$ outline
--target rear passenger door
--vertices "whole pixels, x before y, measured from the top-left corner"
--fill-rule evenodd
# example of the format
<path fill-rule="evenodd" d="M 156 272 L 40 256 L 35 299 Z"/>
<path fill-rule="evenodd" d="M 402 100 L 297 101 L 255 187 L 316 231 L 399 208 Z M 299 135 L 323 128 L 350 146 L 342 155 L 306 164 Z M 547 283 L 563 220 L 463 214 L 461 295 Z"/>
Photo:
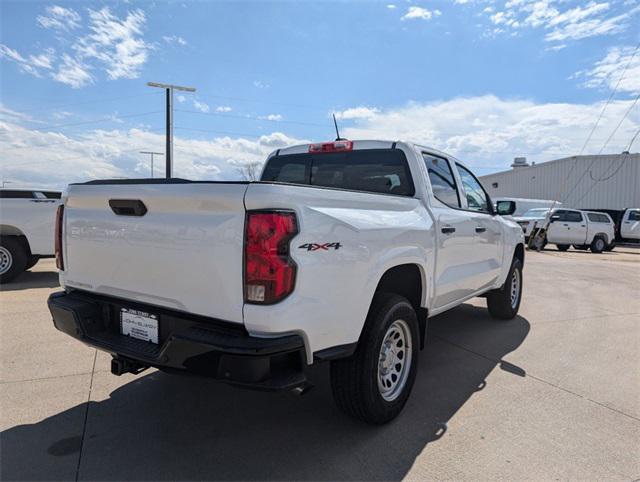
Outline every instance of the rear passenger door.
<path fill-rule="evenodd" d="M 473 272 L 469 264 L 474 242 L 475 226 L 472 214 L 462 209 L 461 194 L 455 178 L 452 166 L 447 159 L 427 153 L 421 153 L 426 167 L 432 193 L 431 208 L 435 218 L 437 254 L 435 262 L 435 292 L 434 307 L 438 309 L 471 295 L 474 291 Z"/>
<path fill-rule="evenodd" d="M 473 250 L 471 254 L 472 269 L 474 270 L 473 281 L 476 291 L 493 285 L 501 273 L 502 259 L 502 225 L 494 215 L 490 199 L 479 181 L 469 170 L 456 162 L 456 168 L 460 178 L 463 197 L 462 201 L 463 205 L 471 214 L 474 224 L 474 237 Z"/>

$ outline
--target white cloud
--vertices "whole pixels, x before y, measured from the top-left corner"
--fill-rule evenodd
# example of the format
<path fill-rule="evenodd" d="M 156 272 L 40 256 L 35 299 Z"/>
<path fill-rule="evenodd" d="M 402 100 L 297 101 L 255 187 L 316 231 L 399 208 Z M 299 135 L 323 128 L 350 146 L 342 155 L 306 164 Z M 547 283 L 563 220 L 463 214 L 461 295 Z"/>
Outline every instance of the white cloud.
<path fill-rule="evenodd" d="M 121 18 L 113 14 L 108 6 L 98 10 L 88 9 L 88 22 L 83 32 L 77 31 L 82 27 L 80 15 L 74 10 L 57 6 L 46 7 L 46 15 L 37 16 L 38 25 L 56 31 L 54 39 L 59 43 L 61 53 L 57 55 L 52 46 L 39 53 L 24 55 L 9 46 L 0 44 L 0 57 L 16 63 L 21 71 L 40 78 L 45 74 L 57 81 L 75 88 L 86 86 L 97 79 L 90 72 L 105 71 L 109 79 L 132 78 L 139 77 L 141 69 L 148 59 L 149 52 L 153 47 L 144 40 L 143 31 L 146 21 L 145 13 L 139 9 L 127 12 L 126 16 Z M 183 39 L 176 37 L 178 42 Z"/>
<path fill-rule="evenodd" d="M 259 80 L 254 80 L 253 83 L 254 87 L 261 89 L 266 89 L 270 87 L 271 86 L 267 83 L 263 81 Z"/>
<path fill-rule="evenodd" d="M 401 17 L 401 20 L 419 19 L 424 20 L 431 20 L 435 16 L 440 16 L 441 12 L 438 10 L 429 10 L 425 8 L 416 6 L 410 6 L 404 16 Z"/>
<path fill-rule="evenodd" d="M 592 69 L 585 72 L 578 72 L 573 76 L 585 78 L 584 86 L 593 88 L 606 87 L 611 90 L 615 89 L 616 84 L 619 92 L 628 92 L 634 94 L 640 92 L 640 52 L 636 52 L 634 57 L 635 47 L 631 46 L 625 47 L 614 47 L 609 49 L 607 55 L 602 59 L 596 63 Z"/>
<path fill-rule="evenodd" d="M 3 164 L 3 179 L 12 181 L 14 186 L 27 185 L 38 185 L 60 188 L 72 182 L 78 182 L 99 178 L 138 177 L 150 177 L 149 157 L 138 154 L 140 150 L 163 150 L 165 134 L 152 132 L 138 128 L 119 130 L 94 130 L 85 132 L 82 136 L 74 138 L 58 133 L 31 130 L 21 126 L 18 121 L 1 120 L 0 125 L 0 150 L 11 153 L 11 160 Z M 255 139 L 223 137 L 201 140 L 176 137 L 174 151 L 174 176 L 192 179 L 227 180 L 239 179 L 238 165 L 249 162 L 263 162 L 269 153 L 280 147 L 307 142 L 279 132 L 275 132 Z M 156 162 L 157 176 L 161 171 L 160 162 Z"/>
<path fill-rule="evenodd" d="M 110 79 L 126 78 L 130 79 L 139 77 L 141 67 L 146 63 L 150 46 L 142 37 L 142 31 L 146 21 L 145 13 L 140 9 L 129 11 L 124 19 L 119 18 L 112 13 L 108 6 L 96 11 L 89 9 L 90 27 L 91 33 L 79 39 L 74 47 L 80 59 L 94 59 L 103 64 Z"/>
<path fill-rule="evenodd" d="M 487 95 L 426 103 L 414 103 L 401 107 L 377 111 L 374 116 L 353 118 L 354 125 L 341 128 L 341 134 L 352 139 L 403 139 L 418 142 L 450 153 L 469 163 L 480 174 L 501 166 L 507 169 L 514 156 L 523 155 L 537 162 L 573 155 L 578 152 L 604 104 L 537 103 L 529 100 L 511 100 Z M 6 157 L 2 165 L 4 179 L 12 181 L 16 187 L 25 184 L 61 187 L 69 183 L 98 178 L 129 177 L 149 177 L 149 158 L 139 155 L 140 150 L 162 150 L 165 134 L 138 128 L 87 131 L 78 137 L 26 128 L 23 123 L 30 122 L 29 117 L 0 105 L 0 150 Z M 238 165 L 250 162 L 262 162 L 271 151 L 284 146 L 308 142 L 279 131 L 253 139 L 238 137 L 216 137 L 204 140 L 189 139 L 177 136 L 175 140 L 175 176 L 193 179 L 239 179 Z M 613 101 L 608 107 L 585 153 L 598 152 L 611 131 L 631 105 L 631 100 Z M 620 152 L 640 125 L 640 111 L 636 109 L 631 113 L 609 145 L 606 152 Z"/>
<path fill-rule="evenodd" d="M 342 119 L 346 120 L 351 119 L 367 119 L 372 117 L 376 115 L 380 109 L 361 106 L 358 107 L 350 108 L 343 111 L 337 112 L 335 114 L 337 119 Z"/>
<path fill-rule="evenodd" d="M 185 46 L 187 45 L 187 41 L 183 38 L 181 36 L 173 35 L 171 36 L 164 36 L 162 37 L 165 42 L 169 44 L 174 44 L 176 43 L 180 45 Z"/>
<path fill-rule="evenodd" d="M 492 95 L 425 103 L 414 103 L 395 109 L 381 110 L 374 116 L 357 120 L 354 126 L 342 127 L 341 134 L 350 139 L 403 139 L 417 142 L 451 153 L 475 167 L 500 166 L 507 168 L 513 157 L 524 155 L 535 161 L 545 161 L 578 153 L 602 107 L 602 102 L 589 104 L 551 103 L 536 103 L 532 101 L 503 99 Z M 609 105 L 601 122 L 586 150 L 587 154 L 598 151 L 609 134 L 630 105 L 632 101 L 615 101 Z M 640 111 L 636 110 L 625 121 L 609 146 L 607 152 L 621 152 L 640 125 Z"/>
<path fill-rule="evenodd" d="M 266 116 L 266 119 L 270 121 L 279 121 L 283 119 L 283 116 L 279 114 L 270 114 Z"/>
<path fill-rule="evenodd" d="M 195 108 L 199 111 L 205 113 L 209 113 L 210 109 L 209 105 L 203 102 L 197 101 L 199 100 L 194 100 L 193 103 L 194 108 Z"/>
<path fill-rule="evenodd" d="M 81 16 L 74 10 L 70 8 L 66 8 L 56 5 L 46 7 L 46 15 L 39 15 L 36 19 L 38 24 L 43 28 L 68 31 L 78 28 L 80 26 Z"/>
<path fill-rule="evenodd" d="M 397 8 L 398 7 L 394 4 L 388 4 L 386 7 L 391 10 L 393 10 Z"/>
<path fill-rule="evenodd" d="M 53 48 L 48 48 L 45 52 L 37 55 L 29 55 L 29 61 L 35 68 L 39 68 L 49 70 L 53 68 L 53 62 L 55 58 L 55 52 Z"/>
<path fill-rule="evenodd" d="M 633 15 L 639 11 L 640 9 L 636 8 L 626 13 L 617 16 L 606 18 L 594 18 L 575 21 L 570 20 L 558 26 L 551 32 L 545 36 L 545 40 L 550 41 L 564 41 L 569 39 L 575 40 L 602 35 L 614 34 L 624 31 L 627 27 L 626 21 Z"/>
<path fill-rule="evenodd" d="M 68 85 L 74 88 L 80 88 L 94 82 L 93 81 L 93 77 L 89 72 L 89 67 L 83 64 L 74 58 L 67 54 L 63 54 L 62 59 L 62 63 L 58 64 L 57 72 L 52 73 L 52 78 L 57 81 Z"/>
<path fill-rule="evenodd" d="M 217 106 L 215 110 L 216 112 L 221 113 L 225 113 L 233 111 L 231 110 L 233 109 L 229 106 Z"/>
<path fill-rule="evenodd" d="M 55 51 L 51 48 L 46 49 L 44 52 L 36 55 L 30 55 L 26 58 L 20 54 L 17 50 L 11 48 L 3 44 L 0 44 L 0 59 L 3 58 L 16 63 L 21 71 L 32 75 L 38 77 L 42 76 L 41 70 L 51 70 L 55 57 Z"/>
<path fill-rule="evenodd" d="M 558 42 L 562 43 L 568 40 L 578 40 L 590 37 L 614 34 L 626 30 L 629 26 L 631 17 L 640 11 L 640 6 L 632 8 L 625 12 L 617 15 L 610 15 L 611 4 L 607 2 L 597 2 L 592 0 L 570 8 L 565 1 L 549 0 L 508 0 L 504 5 L 503 10 L 494 13 L 493 6 L 485 7 L 483 11 L 494 25 L 499 25 L 502 30 L 506 32 L 510 30 L 526 27 L 548 30 L 544 38 L 547 42 Z"/>
<path fill-rule="evenodd" d="M 179 103 L 184 103 L 186 99 L 187 98 L 183 95 L 180 94 L 176 96 L 176 100 L 177 99 Z"/>

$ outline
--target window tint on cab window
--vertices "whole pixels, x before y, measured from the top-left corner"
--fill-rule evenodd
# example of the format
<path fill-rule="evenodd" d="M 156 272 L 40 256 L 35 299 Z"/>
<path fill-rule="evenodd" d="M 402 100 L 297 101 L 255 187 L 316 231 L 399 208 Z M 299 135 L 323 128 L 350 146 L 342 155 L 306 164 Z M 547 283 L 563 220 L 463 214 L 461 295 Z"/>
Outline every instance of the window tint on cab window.
<path fill-rule="evenodd" d="M 610 224 L 611 222 L 608 216 L 604 214 L 592 213 L 588 213 L 587 216 L 590 222 L 601 223 L 605 223 Z"/>
<path fill-rule="evenodd" d="M 640 211 L 631 211 L 630 210 L 628 219 L 631 221 L 640 221 Z"/>
<path fill-rule="evenodd" d="M 442 158 L 423 153 L 423 159 L 426 165 L 431 186 L 435 198 L 446 205 L 456 208 L 460 208 L 460 201 L 455 180 L 448 161 Z"/>
<path fill-rule="evenodd" d="M 311 154 L 296 154 L 273 157 L 268 162 L 261 180 L 266 181 L 284 182 L 367 192 L 408 196 L 413 196 L 415 191 L 405 154 L 399 149 L 365 149 L 346 152 Z"/>

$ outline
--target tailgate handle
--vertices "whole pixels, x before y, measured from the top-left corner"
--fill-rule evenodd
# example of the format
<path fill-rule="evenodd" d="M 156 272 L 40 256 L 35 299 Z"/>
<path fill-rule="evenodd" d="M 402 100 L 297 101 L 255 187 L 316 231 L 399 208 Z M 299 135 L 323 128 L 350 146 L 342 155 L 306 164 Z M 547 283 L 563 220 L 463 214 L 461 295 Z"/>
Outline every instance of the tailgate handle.
<path fill-rule="evenodd" d="M 129 199 L 110 199 L 109 204 L 112 210 L 116 215 L 129 216 L 144 216 L 147 212 L 147 208 L 141 200 Z"/>

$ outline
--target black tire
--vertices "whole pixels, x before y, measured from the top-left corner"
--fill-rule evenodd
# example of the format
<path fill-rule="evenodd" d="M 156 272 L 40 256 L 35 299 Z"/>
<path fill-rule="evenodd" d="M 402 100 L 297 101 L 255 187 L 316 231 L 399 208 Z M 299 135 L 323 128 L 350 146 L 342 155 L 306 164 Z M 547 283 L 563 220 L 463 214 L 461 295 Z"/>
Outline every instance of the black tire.
<path fill-rule="evenodd" d="M 27 255 L 26 251 L 16 236 L 2 236 L 0 239 L 0 283 L 6 283 L 11 281 L 17 276 L 24 271 L 27 263 Z"/>
<path fill-rule="evenodd" d="M 558 250 L 563 252 L 567 251 L 570 247 L 570 245 L 564 244 L 558 244 L 556 246 Z"/>
<path fill-rule="evenodd" d="M 519 259 L 514 258 L 505 283 L 500 289 L 489 292 L 486 297 L 488 310 L 492 317 L 499 319 L 508 320 L 512 319 L 517 315 L 521 301 L 523 285 L 522 264 Z M 512 283 L 516 271 L 519 278 L 517 293 L 517 298 L 512 303 Z"/>
<path fill-rule="evenodd" d="M 614 250 L 616 246 L 616 244 L 614 243 L 610 243 L 605 249 L 606 252 L 610 252 Z"/>
<path fill-rule="evenodd" d="M 391 293 L 376 293 L 368 314 L 356 351 L 351 357 L 332 361 L 330 369 L 332 393 L 337 406 L 349 415 L 371 424 L 384 424 L 394 419 L 402 410 L 410 394 L 416 375 L 419 349 L 419 331 L 416 313 L 409 301 L 402 297 Z M 382 394 L 383 388 L 379 386 L 378 375 L 382 347 L 386 335 L 393 332 L 392 325 L 396 327 L 396 322 L 403 322 L 407 332 L 409 348 L 402 351 L 403 345 L 397 345 L 393 348 L 399 349 L 392 360 L 399 361 L 411 357 L 398 379 L 405 382 L 397 385 L 398 389 L 394 399 L 385 399 Z"/>
<path fill-rule="evenodd" d="M 601 253 L 603 252 L 607 245 L 605 239 L 600 236 L 596 236 L 593 240 L 590 246 L 591 251 L 596 254 Z"/>
<path fill-rule="evenodd" d="M 29 270 L 30 269 L 37 264 L 40 258 L 39 257 L 39 256 L 32 255 L 28 257 L 27 263 L 25 267 L 25 270 Z"/>

